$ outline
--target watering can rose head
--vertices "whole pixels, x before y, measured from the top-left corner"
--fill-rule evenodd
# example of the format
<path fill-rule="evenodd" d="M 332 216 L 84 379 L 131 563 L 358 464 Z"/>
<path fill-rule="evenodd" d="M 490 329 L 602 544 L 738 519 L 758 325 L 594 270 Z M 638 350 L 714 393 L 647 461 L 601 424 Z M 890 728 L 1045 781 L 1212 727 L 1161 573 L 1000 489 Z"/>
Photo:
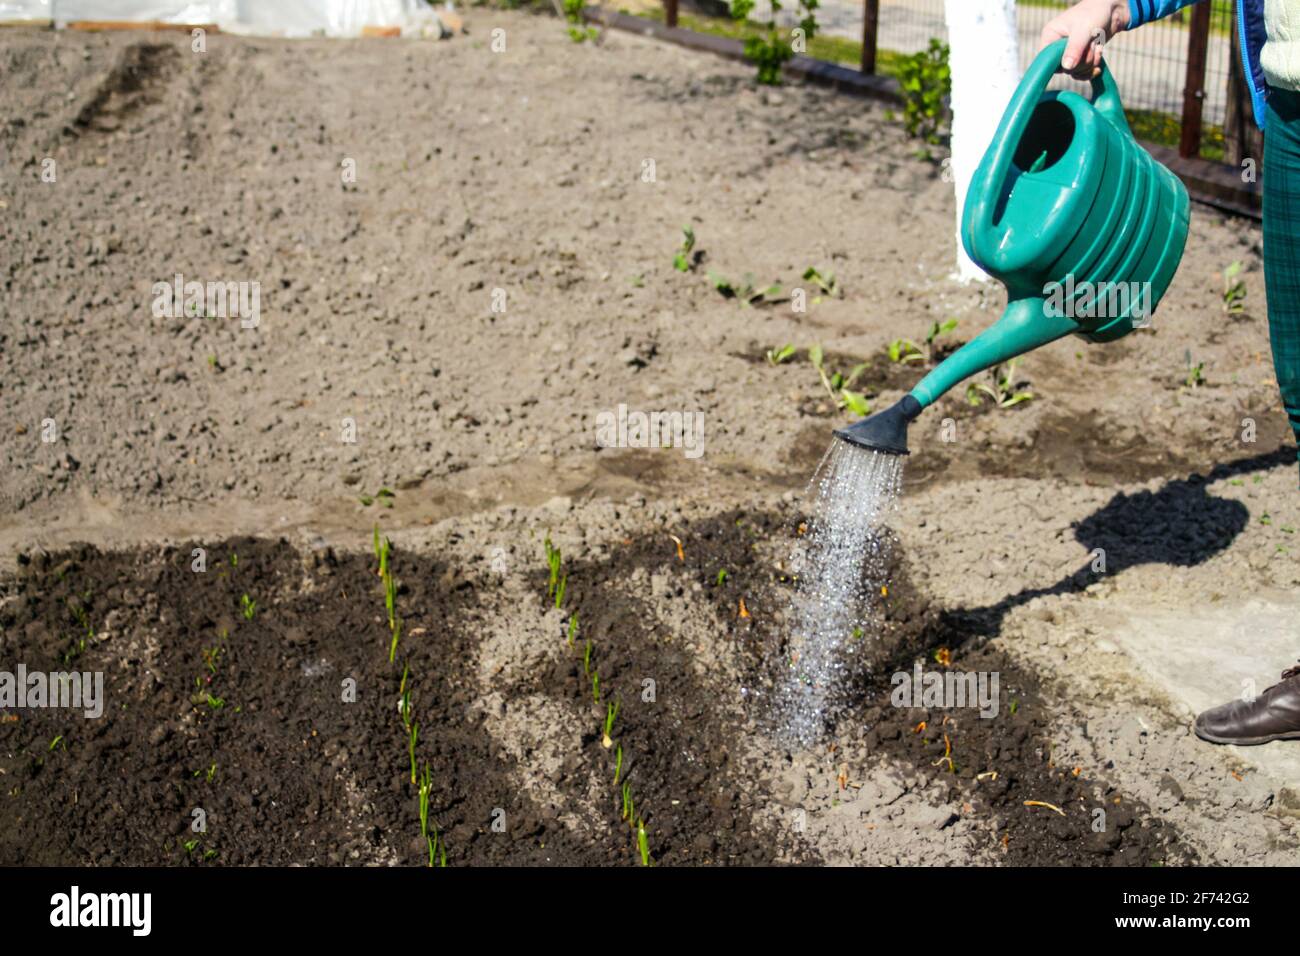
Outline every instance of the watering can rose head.
<path fill-rule="evenodd" d="M 905 425 L 951 387 L 971 376 L 1074 332 L 1093 342 L 1109 342 L 1145 325 L 1171 282 L 1182 256 L 1189 225 L 1189 198 L 1181 181 L 1140 146 L 1128 126 L 1114 78 L 1104 63 L 1092 82 L 1092 100 L 1069 91 L 1045 91 L 1064 53 L 1066 41 L 1061 39 L 1040 52 L 1018 86 L 968 190 L 961 226 L 962 245 L 973 261 L 1007 287 L 1008 302 L 1002 318 L 935 368 L 898 405 L 835 434 L 882 452 L 906 451 Z"/>

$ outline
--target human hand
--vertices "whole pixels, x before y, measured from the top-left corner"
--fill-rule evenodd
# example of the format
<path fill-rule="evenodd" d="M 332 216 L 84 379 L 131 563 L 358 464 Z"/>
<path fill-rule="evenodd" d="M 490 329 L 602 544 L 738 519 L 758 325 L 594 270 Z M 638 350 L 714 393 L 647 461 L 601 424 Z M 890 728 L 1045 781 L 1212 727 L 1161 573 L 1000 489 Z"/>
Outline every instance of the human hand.
<path fill-rule="evenodd" d="M 1117 33 L 1127 29 L 1129 22 L 1128 0 L 1080 0 L 1044 25 L 1040 40 L 1040 49 L 1062 38 L 1068 41 L 1061 65 L 1062 69 L 1077 79 L 1088 80 L 1100 71 L 1103 44 Z"/>

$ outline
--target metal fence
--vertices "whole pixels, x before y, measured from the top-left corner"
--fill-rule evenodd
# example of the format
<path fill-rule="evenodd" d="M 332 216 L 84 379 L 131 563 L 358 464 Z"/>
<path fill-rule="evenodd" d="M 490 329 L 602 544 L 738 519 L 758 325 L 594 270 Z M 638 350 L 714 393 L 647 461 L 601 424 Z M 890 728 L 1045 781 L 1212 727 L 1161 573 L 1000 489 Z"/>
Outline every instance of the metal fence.
<path fill-rule="evenodd" d="M 1236 50 L 1235 0 L 1204 0 L 1176 14 L 1113 38 L 1107 46 L 1107 63 L 1116 76 L 1137 135 L 1142 139 L 1177 148 L 1184 157 L 1199 157 L 1236 163 L 1242 155 L 1257 155 L 1258 139 L 1250 120 L 1249 100 Z M 820 0 L 817 11 L 818 34 L 861 44 L 861 68 L 867 72 L 890 72 L 900 57 L 925 50 L 933 37 L 947 41 L 943 0 Z M 1017 15 L 1022 69 L 1036 56 L 1043 26 L 1069 3 L 1064 0 L 1018 0 Z M 789 27 L 797 23 L 799 13 L 788 3 L 777 19 Z M 664 0 L 666 22 L 676 26 L 678 0 Z M 694 0 L 694 6 L 726 8 L 725 0 Z M 1074 82 L 1061 76 L 1053 82 L 1059 87 L 1071 87 Z"/>
<path fill-rule="evenodd" d="M 1231 140 L 1249 135 L 1239 127 L 1249 116 L 1246 90 L 1241 82 L 1235 44 L 1235 4 L 1230 0 L 1205 0 L 1174 15 L 1113 38 L 1107 46 L 1107 63 L 1116 76 L 1139 136 L 1179 147 L 1183 155 L 1235 161 Z M 889 53 L 911 54 L 925 48 L 932 36 L 947 40 L 942 0 L 822 0 L 834 30 L 848 32 L 856 24 L 859 37 L 869 44 L 873 35 L 879 58 L 887 58 Z M 1027 0 L 1016 5 L 1021 67 L 1027 66 L 1037 52 L 1043 26 L 1069 4 L 1063 0 Z M 1069 79 L 1057 78 L 1057 87 L 1075 86 Z M 868 19 L 876 17 L 874 32 Z"/>
<path fill-rule="evenodd" d="M 1131 107 L 1180 114 L 1186 75 L 1191 9 L 1185 11 L 1114 38 L 1108 46 L 1108 60 Z M 878 46 L 882 49 L 909 54 L 925 48 L 931 36 L 947 40 L 943 0 L 879 0 Z M 1232 5 L 1212 4 L 1206 67 L 1204 107 L 1207 122 L 1221 124 L 1224 120 L 1233 26 Z M 1044 25 L 1069 3 L 1038 0 L 1016 5 L 1022 66 L 1027 66 L 1038 49 L 1038 41 Z M 863 4 L 849 0 L 826 0 L 826 6 L 854 10 L 857 19 L 862 18 Z"/>

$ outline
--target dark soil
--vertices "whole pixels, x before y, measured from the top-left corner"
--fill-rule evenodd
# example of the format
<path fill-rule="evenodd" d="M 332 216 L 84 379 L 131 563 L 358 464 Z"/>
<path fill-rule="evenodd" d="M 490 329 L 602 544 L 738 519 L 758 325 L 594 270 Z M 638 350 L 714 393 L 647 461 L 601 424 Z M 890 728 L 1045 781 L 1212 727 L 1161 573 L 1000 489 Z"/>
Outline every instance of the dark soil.
<path fill-rule="evenodd" d="M 419 732 L 418 758 L 433 770 L 431 815 L 444 834 L 448 864 L 534 864 L 591 859 L 560 824 L 542 817 L 510 775 L 511 765 L 468 711 L 477 693 L 470 670 L 471 638 L 457 629 L 457 613 L 471 595 L 436 562 L 395 555 L 406 634 L 395 666 L 390 666 L 383 596 L 371 555 L 337 556 L 327 549 L 301 554 L 283 541 L 241 539 L 209 545 L 207 573 L 191 572 L 191 545 L 139 553 L 80 552 L 37 557 L 6 585 L 0 648 L 6 670 L 23 660 L 30 670 L 105 670 L 106 714 L 96 721 L 65 710 L 24 710 L 0 726 L 0 864 L 267 864 L 426 863 L 427 848 L 419 833 L 417 789 L 410 784 L 406 735 L 397 708 L 402 662 L 409 657 Z M 63 662 L 78 633 L 78 605 L 97 632 L 84 651 Z M 195 807 L 207 812 L 207 833 L 190 831 Z M 495 808 L 505 810 L 507 835 L 490 830 Z M 342 703 L 344 679 L 356 680 L 356 703 Z M 215 674 L 206 666 L 204 651 L 220 646 Z M 240 612 L 244 593 L 257 603 L 251 621 Z"/>
<path fill-rule="evenodd" d="M 539 692 L 562 704 L 590 728 L 553 781 L 560 792 L 583 801 L 593 768 L 605 781 L 605 828 L 575 832 L 533 802 L 473 707 L 480 693 L 473 667 L 478 630 L 460 626 L 479 584 L 434 561 L 399 552 L 393 558 L 406 634 L 391 666 L 382 593 L 373 556 L 298 551 L 283 541 L 240 539 L 207 546 L 207 572 L 191 572 L 191 545 L 134 553 L 102 553 L 92 548 L 27 558 L 2 588 L 0 651 L 5 669 L 106 671 L 106 716 L 88 721 L 69 711 L 29 710 L 7 714 L 0 726 L 0 864 L 424 864 L 427 860 L 398 702 L 402 665 L 409 662 L 419 734 L 418 761 L 432 770 L 431 816 L 444 836 L 448 864 L 639 864 L 635 830 L 622 817 L 621 783 L 628 782 L 656 864 L 767 864 L 778 858 L 818 862 L 813 851 L 759 825 L 757 810 L 768 801 L 739 758 L 773 665 L 787 653 L 773 614 L 783 602 L 782 571 L 757 557 L 756 544 L 797 533 L 784 517 L 733 512 L 680 529 L 682 555 L 664 531 L 625 540 L 603 561 L 566 560 L 566 610 L 579 613 L 579 638 L 558 664 L 504 689 L 506 696 Z M 938 613 L 909 585 L 906 562 L 898 556 L 870 667 L 861 674 L 839 732 L 863 735 L 867 747 L 949 782 L 949 793 L 1017 863 L 1145 865 L 1179 857 L 1174 833 L 1106 784 L 1052 763 L 1052 725 L 1070 715 L 1050 712 L 1036 680 L 981 643 L 996 626 L 978 613 Z M 940 647 L 951 650 L 951 667 L 1001 673 L 1002 712 L 994 719 L 889 706 L 889 674 L 923 656 L 930 668 Z M 720 678 L 702 676 L 658 609 L 683 601 L 699 605 L 748 673 L 746 696 Z M 668 594 L 642 598 L 621 585 L 640 567 L 667 580 Z M 610 749 L 600 739 L 607 703 L 620 705 Z M 1092 833 L 1092 809 L 1107 810 L 1108 829 Z M 356 680 L 356 703 L 341 702 L 344 679 Z M 196 807 L 206 812 L 207 832 L 190 830 Z M 538 573 L 539 614 L 546 605 L 547 576 Z M 496 809 L 505 811 L 506 834 L 491 830 Z M 1065 813 L 1023 806 L 1028 799 L 1054 804 Z M 240 611 L 244 594 L 257 603 L 251 620 Z M 942 765 L 947 734 L 954 768 Z M 599 674 L 600 702 L 596 704 L 590 674 Z M 621 746 L 620 787 L 613 781 Z"/>
<path fill-rule="evenodd" d="M 910 584 L 905 560 L 897 552 L 875 654 L 849 696 L 860 702 L 848 710 L 838 730 L 843 734 L 862 733 L 868 748 L 898 758 L 924 778 L 942 774 L 950 782 L 948 799 L 962 803 L 1014 863 L 1041 865 L 1146 865 L 1195 858 L 1147 808 L 1080 770 L 1056 766 L 1052 759 L 1053 726 L 1075 716 L 1050 710 L 1038 680 L 983 643 L 993 611 L 938 613 Z M 592 663 L 604 689 L 622 700 L 619 737 L 635 788 L 642 793 L 689 792 L 705 797 L 672 806 L 649 802 L 666 859 L 674 862 L 757 861 L 727 855 L 733 834 L 742 847 L 754 844 L 749 806 L 758 796 L 732 763 L 727 741 L 745 730 L 732 725 L 708 702 L 736 689 L 701 686 L 668 631 L 658 626 L 652 608 L 627 599 L 615 586 L 640 566 L 672 576 L 674 596 L 687 601 L 698 583 L 720 631 L 735 640 L 751 676 L 750 691 L 761 693 L 776 663 L 786 656 L 784 633 L 770 623 L 783 600 L 775 589 L 783 574 L 755 559 L 755 542 L 793 532 L 789 520 L 776 515 L 733 512 L 677 532 L 684 541 L 682 559 L 666 534 L 627 541 L 610 562 L 569 568 L 572 606 L 579 610 L 582 636 L 571 660 L 540 682 L 549 692 L 585 707 L 591 704 L 590 683 L 583 670 L 582 643 L 593 641 Z M 970 712 L 894 708 L 889 703 L 890 675 L 923 657 L 929 670 L 940 647 L 950 651 L 952 668 L 1000 673 L 1001 711 L 997 717 L 981 720 Z M 679 684 L 652 706 L 637 703 L 642 677 L 664 674 Z M 591 759 L 614 765 L 597 738 L 601 712 L 592 712 L 593 733 L 586 742 Z M 945 753 L 945 732 L 952 748 L 953 770 L 934 768 Z M 1105 810 L 1106 829 L 1093 832 L 1094 809 Z M 1027 800 L 1051 803 L 1064 813 L 1023 804 Z M 763 722 L 760 703 L 750 715 Z M 717 581 L 721 569 L 729 570 L 724 584 Z M 738 614 L 742 597 L 749 617 Z M 994 770 L 997 779 L 975 777 Z M 619 802 L 611 784 L 611 807 Z"/>

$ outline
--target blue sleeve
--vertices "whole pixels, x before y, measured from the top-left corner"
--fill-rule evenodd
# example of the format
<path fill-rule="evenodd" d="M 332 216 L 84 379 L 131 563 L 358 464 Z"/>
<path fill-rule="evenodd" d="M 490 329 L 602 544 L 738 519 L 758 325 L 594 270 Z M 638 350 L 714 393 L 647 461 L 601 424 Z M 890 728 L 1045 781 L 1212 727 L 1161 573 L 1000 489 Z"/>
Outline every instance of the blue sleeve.
<path fill-rule="evenodd" d="M 1196 0 L 1128 0 L 1130 19 L 1129 30 L 1149 22 L 1169 15 L 1198 1 Z"/>

